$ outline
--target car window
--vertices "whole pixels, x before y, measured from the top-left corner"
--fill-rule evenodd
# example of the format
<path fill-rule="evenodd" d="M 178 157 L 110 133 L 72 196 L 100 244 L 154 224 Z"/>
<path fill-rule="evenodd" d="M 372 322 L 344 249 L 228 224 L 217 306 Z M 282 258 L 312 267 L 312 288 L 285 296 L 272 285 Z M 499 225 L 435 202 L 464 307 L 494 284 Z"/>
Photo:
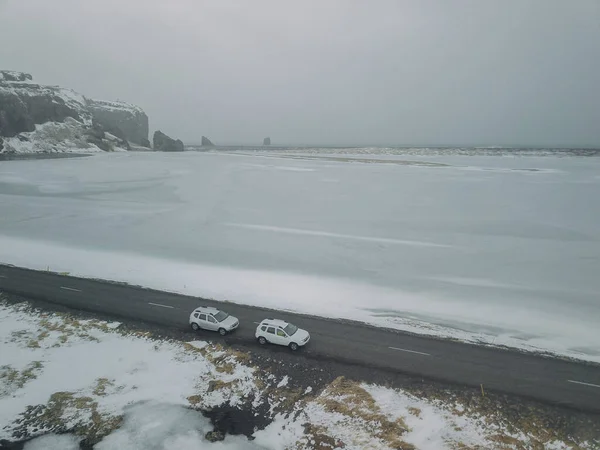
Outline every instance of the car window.
<path fill-rule="evenodd" d="M 281 329 L 277 329 L 277 336 L 286 337 L 286 335 Z"/>
<path fill-rule="evenodd" d="M 284 328 L 284 331 L 290 336 L 294 335 L 298 329 L 295 325 L 289 324 Z"/>
<path fill-rule="evenodd" d="M 195 313 L 194 316 L 196 318 L 198 318 L 199 317 L 199 313 Z"/>
<path fill-rule="evenodd" d="M 218 313 L 214 315 L 214 318 L 219 322 L 221 322 L 229 317 L 229 314 L 222 311 L 219 311 Z"/>
<path fill-rule="evenodd" d="M 207 320 L 206 315 L 207 314 L 200 314 L 200 320 Z"/>
<path fill-rule="evenodd" d="M 274 327 L 270 327 L 267 329 L 267 333 L 274 334 L 275 334 L 275 329 Z"/>
<path fill-rule="evenodd" d="M 266 326 L 262 326 L 261 329 L 263 332 L 266 332 L 267 328 Z"/>
<path fill-rule="evenodd" d="M 208 321 L 212 323 L 216 323 L 217 322 L 215 318 L 214 317 L 209 315 L 208 317 Z"/>

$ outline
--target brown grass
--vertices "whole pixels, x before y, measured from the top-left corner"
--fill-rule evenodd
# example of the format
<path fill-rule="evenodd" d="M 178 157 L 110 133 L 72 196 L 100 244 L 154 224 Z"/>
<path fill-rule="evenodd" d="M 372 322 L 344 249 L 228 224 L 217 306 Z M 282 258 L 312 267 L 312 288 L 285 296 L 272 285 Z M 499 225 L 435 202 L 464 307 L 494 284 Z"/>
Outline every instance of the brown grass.
<path fill-rule="evenodd" d="M 0 380 L 4 380 L 8 385 L 12 385 L 17 388 L 23 388 L 27 382 L 36 378 L 37 378 L 37 373 L 43 368 L 43 364 L 39 361 L 32 361 L 23 371 L 19 371 L 9 366 L 4 366 L 0 367 Z"/>
<path fill-rule="evenodd" d="M 303 426 L 305 434 L 305 440 L 308 442 L 298 442 L 297 445 L 299 450 L 321 450 L 342 449 L 346 447 L 345 443 L 326 434 L 326 428 L 318 426 L 309 423 L 305 423 Z"/>
<path fill-rule="evenodd" d="M 402 418 L 392 421 L 383 414 L 373 398 L 359 383 L 349 380 L 343 377 L 339 377 L 332 382 L 321 397 L 316 400 L 328 411 L 341 414 L 345 416 L 360 419 L 365 423 L 366 428 L 373 432 L 374 436 L 380 439 L 393 449 L 411 450 L 415 447 L 405 442 L 401 438 L 409 429 Z"/>
<path fill-rule="evenodd" d="M 195 407 L 196 406 L 201 402 L 202 398 L 198 395 L 193 395 L 188 397 L 187 398 L 187 399 L 191 406 Z"/>
<path fill-rule="evenodd" d="M 107 394 L 106 389 L 115 385 L 113 381 L 106 378 L 100 378 L 96 380 L 96 386 L 93 391 L 94 394 L 98 396 L 106 396 Z"/>
<path fill-rule="evenodd" d="M 413 415 L 418 418 L 420 418 L 421 414 L 421 409 L 414 407 L 408 407 L 408 409 L 409 413 Z"/>

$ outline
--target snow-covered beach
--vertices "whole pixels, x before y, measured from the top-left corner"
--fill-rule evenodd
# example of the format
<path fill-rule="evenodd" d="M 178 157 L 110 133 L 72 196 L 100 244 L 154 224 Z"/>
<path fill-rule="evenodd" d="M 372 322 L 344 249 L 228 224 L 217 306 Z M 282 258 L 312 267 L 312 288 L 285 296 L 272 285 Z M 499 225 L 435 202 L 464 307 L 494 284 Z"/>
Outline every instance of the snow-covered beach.
<path fill-rule="evenodd" d="M 0 164 L 0 261 L 26 267 L 68 272 L 78 276 L 104 278 L 199 296 L 363 321 L 377 325 L 483 343 L 551 353 L 600 362 L 599 300 L 600 210 L 596 195 L 600 181 L 600 158 L 553 156 L 551 151 L 525 156 L 479 154 L 408 152 L 305 149 L 301 152 L 115 153 L 72 159 L 4 162 Z"/>

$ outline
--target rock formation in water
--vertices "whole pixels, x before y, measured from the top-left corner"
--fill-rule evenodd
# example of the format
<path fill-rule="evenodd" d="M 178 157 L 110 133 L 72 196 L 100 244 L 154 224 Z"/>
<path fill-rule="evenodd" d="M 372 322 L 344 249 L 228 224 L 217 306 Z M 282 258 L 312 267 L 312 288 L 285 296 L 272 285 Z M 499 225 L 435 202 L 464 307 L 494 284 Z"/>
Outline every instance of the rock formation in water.
<path fill-rule="evenodd" d="M 201 145 L 204 146 L 208 146 L 213 147 L 214 145 L 207 137 L 203 136 L 202 135 Z"/>
<path fill-rule="evenodd" d="M 160 131 L 155 131 L 153 139 L 153 146 L 155 151 L 176 152 L 184 152 L 184 143 L 180 140 L 175 140 Z"/>
<path fill-rule="evenodd" d="M 265 137 L 263 141 L 263 146 L 269 146 L 271 145 L 271 141 L 270 137 Z"/>
<path fill-rule="evenodd" d="M 138 107 L 118 102 L 105 102 L 87 99 L 82 95 L 72 90 L 55 86 L 41 85 L 34 82 L 30 74 L 11 71 L 0 71 L 0 137 L 3 141 L 0 151 L 7 152 L 56 152 L 81 150 L 86 151 L 96 151 L 129 150 L 128 140 L 140 145 L 147 143 L 148 119 L 144 112 Z"/>

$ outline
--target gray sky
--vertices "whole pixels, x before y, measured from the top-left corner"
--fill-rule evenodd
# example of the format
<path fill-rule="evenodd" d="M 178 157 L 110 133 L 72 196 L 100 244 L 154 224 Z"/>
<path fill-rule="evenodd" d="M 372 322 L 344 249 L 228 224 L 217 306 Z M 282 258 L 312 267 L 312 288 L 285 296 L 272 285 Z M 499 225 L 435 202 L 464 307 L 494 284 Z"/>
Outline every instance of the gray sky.
<path fill-rule="evenodd" d="M 416 0 L 412 1 L 390 0 L 213 0 L 0 0 L 0 68 L 30 72 L 36 81 L 70 87 L 90 97 L 110 100 L 119 99 L 140 105 L 150 117 L 151 130 L 158 129 L 191 143 L 206 135 L 216 143 L 261 144 L 263 136 L 271 136 L 274 144 L 373 145 L 600 145 L 600 0 Z"/>

